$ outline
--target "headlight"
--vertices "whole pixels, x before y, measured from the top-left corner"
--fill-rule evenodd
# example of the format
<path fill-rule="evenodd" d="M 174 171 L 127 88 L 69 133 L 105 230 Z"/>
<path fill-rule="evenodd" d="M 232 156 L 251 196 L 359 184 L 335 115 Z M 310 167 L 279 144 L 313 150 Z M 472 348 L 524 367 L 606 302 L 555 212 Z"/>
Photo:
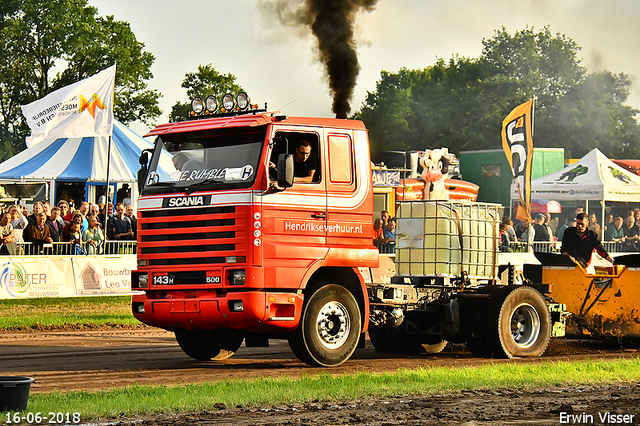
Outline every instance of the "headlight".
<path fill-rule="evenodd" d="M 211 95 L 206 98 L 206 110 L 212 113 L 216 111 L 218 107 L 218 103 L 216 98 L 215 97 Z"/>
<path fill-rule="evenodd" d="M 191 103 L 191 107 L 192 109 L 195 114 L 199 114 L 203 112 L 204 108 L 204 104 L 203 100 L 199 97 L 197 97 L 193 99 Z"/>
<path fill-rule="evenodd" d="M 227 111 L 232 111 L 233 108 L 235 103 L 234 98 L 232 94 L 228 93 L 229 94 L 225 94 L 222 100 L 222 105 L 226 112 Z"/>
<path fill-rule="evenodd" d="M 145 314 L 145 310 L 144 303 L 138 302 L 134 302 L 133 305 L 133 311 L 136 313 L 141 314 Z"/>
<path fill-rule="evenodd" d="M 245 276 L 245 270 L 234 270 L 229 272 L 228 278 L 230 286 L 231 285 L 244 285 L 246 281 Z"/>
<path fill-rule="evenodd" d="M 139 288 L 148 288 L 148 274 L 145 273 L 143 274 L 138 275 L 138 284 Z"/>
<path fill-rule="evenodd" d="M 248 95 L 244 92 L 240 92 L 237 96 L 237 105 L 240 110 L 245 110 L 249 105 L 249 100 Z"/>

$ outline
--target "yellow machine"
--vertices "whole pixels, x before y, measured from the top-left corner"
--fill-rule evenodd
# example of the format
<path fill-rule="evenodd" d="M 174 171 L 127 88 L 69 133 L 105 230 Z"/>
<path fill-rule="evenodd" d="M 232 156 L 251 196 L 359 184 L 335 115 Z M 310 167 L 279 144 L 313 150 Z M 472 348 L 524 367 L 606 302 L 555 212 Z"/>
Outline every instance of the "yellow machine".
<path fill-rule="evenodd" d="M 535 253 L 542 265 L 527 265 L 523 271 L 526 278 L 537 284 L 547 287 L 544 292 L 556 302 L 566 305 L 566 311 L 570 312 L 567 324 L 567 335 L 578 336 L 590 335 L 595 337 L 614 338 L 623 341 L 640 341 L 640 254 L 633 254 L 615 257 L 616 264 L 611 267 L 597 267 L 590 273 L 579 265 L 575 264 L 565 255 L 546 253 Z"/>

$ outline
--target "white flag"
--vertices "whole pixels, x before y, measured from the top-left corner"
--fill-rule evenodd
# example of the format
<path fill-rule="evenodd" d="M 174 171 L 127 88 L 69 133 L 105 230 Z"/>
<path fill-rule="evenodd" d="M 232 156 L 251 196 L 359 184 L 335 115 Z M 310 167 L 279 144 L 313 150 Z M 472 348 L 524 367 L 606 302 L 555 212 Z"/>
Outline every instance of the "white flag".
<path fill-rule="evenodd" d="M 24 115 L 32 133 L 26 140 L 27 148 L 49 137 L 75 137 L 108 136 L 112 134 L 113 124 L 113 103 L 115 82 L 116 64 L 93 76 L 57 90 L 47 95 L 43 98 L 21 107 Z"/>

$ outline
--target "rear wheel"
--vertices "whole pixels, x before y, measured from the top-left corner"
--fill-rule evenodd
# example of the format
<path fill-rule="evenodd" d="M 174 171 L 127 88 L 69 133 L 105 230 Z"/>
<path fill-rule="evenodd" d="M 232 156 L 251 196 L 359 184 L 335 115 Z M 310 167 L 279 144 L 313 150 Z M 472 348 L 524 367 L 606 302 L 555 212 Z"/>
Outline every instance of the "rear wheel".
<path fill-rule="evenodd" d="M 466 343 L 469 350 L 474 356 L 478 357 L 489 358 L 493 356 L 493 346 L 489 341 L 493 322 L 490 318 L 489 308 L 492 300 L 488 299 L 466 299 L 464 309 L 461 309 L 461 318 L 462 324 L 466 337 Z M 489 297 L 494 298 L 493 291 L 498 288 L 488 287 L 477 292 L 480 294 L 489 294 Z"/>
<path fill-rule="evenodd" d="M 224 360 L 230 358 L 240 347 L 244 338 L 240 332 L 229 330 L 185 330 L 181 329 L 174 332 L 177 341 L 181 349 L 189 356 L 199 361 L 220 360 Z"/>
<path fill-rule="evenodd" d="M 544 353 L 550 340 L 550 315 L 546 303 L 541 294 L 531 287 L 519 287 L 507 295 L 498 313 L 498 342 L 495 352 L 497 356 L 505 356 L 509 358 L 518 357 L 540 356 Z"/>
<path fill-rule="evenodd" d="M 384 353 L 393 353 L 394 349 L 392 345 L 387 336 L 386 329 L 387 326 L 383 325 L 376 325 L 370 324 L 368 328 L 369 337 L 372 344 L 377 352 Z"/>
<path fill-rule="evenodd" d="M 359 307 L 354 297 L 350 292 L 340 285 L 331 284 L 322 287 L 313 294 L 305 305 L 300 323 L 297 329 L 289 338 L 289 343 L 292 350 L 299 359 L 307 364 L 321 366 L 337 366 L 348 360 L 357 347 L 362 327 Z"/>
<path fill-rule="evenodd" d="M 490 294 L 490 299 L 471 300 L 464 316 L 464 323 L 467 330 L 467 345 L 469 349 L 475 356 L 488 357 L 504 357 L 508 358 L 538 356 L 542 355 L 547 348 L 550 338 L 550 315 L 545 301 L 542 295 L 533 288 L 525 286 L 511 286 L 507 287 L 492 287 L 485 289 L 479 293 Z"/>

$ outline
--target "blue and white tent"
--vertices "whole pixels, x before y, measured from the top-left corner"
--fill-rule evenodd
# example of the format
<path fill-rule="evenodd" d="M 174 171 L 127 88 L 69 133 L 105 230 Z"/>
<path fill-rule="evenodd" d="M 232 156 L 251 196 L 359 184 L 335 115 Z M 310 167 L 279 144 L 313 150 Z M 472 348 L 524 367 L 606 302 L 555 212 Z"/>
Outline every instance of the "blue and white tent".
<path fill-rule="evenodd" d="M 21 152 L 0 164 L 0 181 L 47 181 L 51 180 L 81 182 L 105 182 L 107 173 L 107 157 L 109 141 L 107 137 L 86 137 L 82 138 L 58 138 L 46 139 Z M 113 182 L 132 182 L 136 180 L 137 172 L 140 167 L 138 158 L 143 149 L 152 148 L 152 144 L 135 133 L 118 121 L 114 121 L 112 141 L 109 180 Z"/>
<path fill-rule="evenodd" d="M 109 137 L 81 137 L 76 138 L 48 138 L 19 153 L 0 164 L 0 183 L 46 183 L 63 182 L 105 183 L 107 176 L 107 156 L 109 145 Z M 127 183 L 135 190 L 138 171 L 140 167 L 139 158 L 142 150 L 154 148 L 152 142 L 146 140 L 118 121 L 114 120 L 109 167 L 109 184 Z M 173 169 L 170 157 L 160 163 L 167 162 L 168 170 Z"/>

